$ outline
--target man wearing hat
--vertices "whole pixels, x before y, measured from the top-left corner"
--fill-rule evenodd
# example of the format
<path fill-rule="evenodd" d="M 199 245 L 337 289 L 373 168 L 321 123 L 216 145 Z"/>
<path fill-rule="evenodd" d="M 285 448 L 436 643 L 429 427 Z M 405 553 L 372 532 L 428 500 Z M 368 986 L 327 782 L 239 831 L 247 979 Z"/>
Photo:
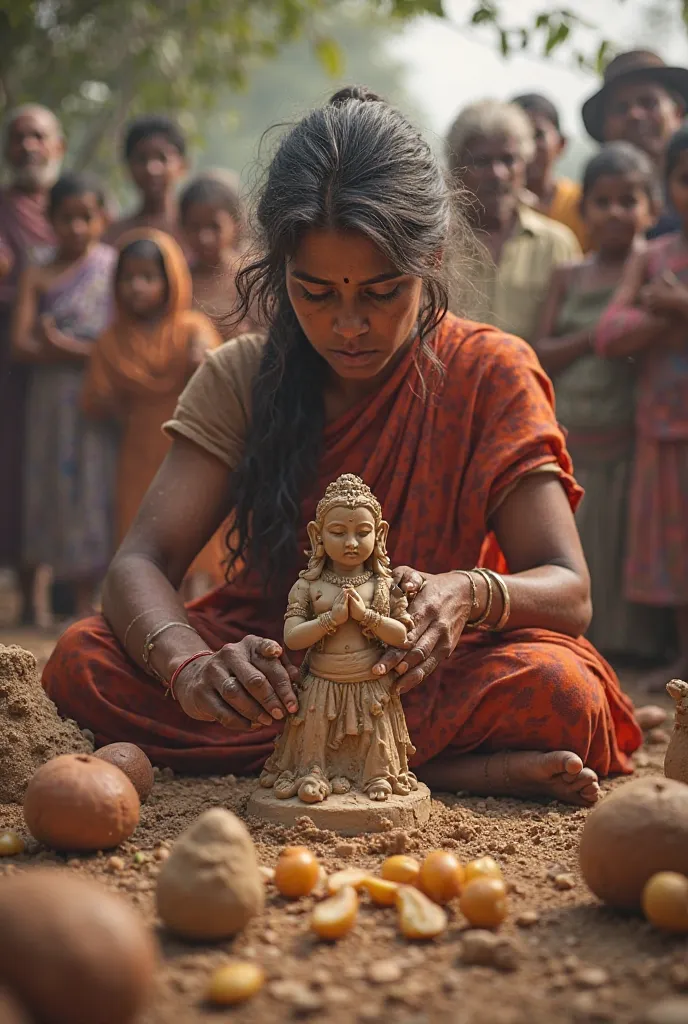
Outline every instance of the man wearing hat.
<path fill-rule="evenodd" d="M 651 51 L 637 50 L 620 54 L 612 60 L 606 68 L 602 87 L 583 104 L 582 117 L 587 133 L 598 142 L 626 141 L 645 151 L 655 164 L 660 175 L 663 171 L 664 154 L 670 138 L 680 126 L 688 108 L 688 69 L 667 66 L 661 57 Z M 667 210 L 649 234 L 654 237 L 679 228 L 678 220 Z"/>

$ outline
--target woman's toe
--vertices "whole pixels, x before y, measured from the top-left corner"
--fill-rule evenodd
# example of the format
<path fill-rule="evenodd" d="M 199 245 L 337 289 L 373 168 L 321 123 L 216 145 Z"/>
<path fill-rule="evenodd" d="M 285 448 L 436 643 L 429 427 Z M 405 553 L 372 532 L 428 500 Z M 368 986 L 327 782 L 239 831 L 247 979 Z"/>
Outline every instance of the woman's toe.
<path fill-rule="evenodd" d="M 601 792 L 599 784 L 595 782 L 596 783 L 590 783 L 580 790 L 580 795 L 589 803 L 595 803 L 600 798 Z"/>
<path fill-rule="evenodd" d="M 585 771 L 584 764 L 581 758 L 574 753 L 568 753 L 565 758 L 563 768 L 565 774 L 575 778 Z"/>

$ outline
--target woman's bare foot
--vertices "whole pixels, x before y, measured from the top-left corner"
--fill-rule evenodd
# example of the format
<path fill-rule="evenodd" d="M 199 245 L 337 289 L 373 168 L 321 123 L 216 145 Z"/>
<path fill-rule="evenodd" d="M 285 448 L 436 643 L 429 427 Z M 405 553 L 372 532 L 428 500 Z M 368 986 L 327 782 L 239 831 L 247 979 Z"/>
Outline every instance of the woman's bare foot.
<path fill-rule="evenodd" d="M 526 799 L 531 798 L 557 799 L 563 802 L 586 807 L 591 806 L 599 799 L 600 789 L 597 774 L 585 766 L 578 755 L 569 751 L 538 752 L 534 751 L 504 751 L 491 755 L 469 755 L 451 760 L 438 758 L 422 767 L 417 774 L 433 789 L 454 792 L 461 790 L 483 795 L 514 796 Z"/>
<path fill-rule="evenodd" d="M 649 673 L 641 679 L 641 686 L 649 693 L 664 693 L 668 682 L 674 678 L 683 679 L 688 678 L 688 656 L 682 655 L 669 665 L 656 669 Z"/>
<path fill-rule="evenodd" d="M 637 723 L 644 732 L 660 726 L 666 721 L 668 714 L 666 710 L 656 705 L 649 704 L 636 708 L 634 712 Z"/>

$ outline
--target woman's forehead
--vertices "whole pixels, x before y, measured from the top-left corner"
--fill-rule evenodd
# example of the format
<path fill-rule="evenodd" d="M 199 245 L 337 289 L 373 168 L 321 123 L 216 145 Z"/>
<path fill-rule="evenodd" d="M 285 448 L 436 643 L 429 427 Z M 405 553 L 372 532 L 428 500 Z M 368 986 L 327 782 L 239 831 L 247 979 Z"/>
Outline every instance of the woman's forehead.
<path fill-rule="evenodd" d="M 364 282 L 384 274 L 398 273 L 398 270 L 385 254 L 368 238 L 360 232 L 329 229 L 313 229 L 306 232 L 292 257 L 288 261 L 288 268 L 291 274 L 304 275 L 330 282 L 340 281 L 347 277 L 353 283 Z"/>

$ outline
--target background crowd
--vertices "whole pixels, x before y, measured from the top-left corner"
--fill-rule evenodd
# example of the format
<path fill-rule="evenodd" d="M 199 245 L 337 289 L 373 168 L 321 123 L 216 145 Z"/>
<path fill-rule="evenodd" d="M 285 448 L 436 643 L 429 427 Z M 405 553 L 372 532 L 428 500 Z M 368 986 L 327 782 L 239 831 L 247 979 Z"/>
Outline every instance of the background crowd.
<path fill-rule="evenodd" d="M 577 518 L 592 577 L 594 616 L 589 637 L 608 656 L 652 660 L 662 664 L 658 680 L 688 672 L 688 129 L 682 125 L 688 104 L 688 69 L 670 67 L 650 51 L 632 51 L 610 62 L 600 88 L 583 104 L 583 125 L 601 149 L 588 162 L 581 183 L 557 177 L 556 166 L 567 144 L 552 100 L 534 92 L 503 103 L 488 98 L 459 111 L 446 136 L 446 163 L 477 242 L 475 259 L 456 272 L 471 275 L 471 289 L 457 289 L 456 312 L 499 326 L 528 340 L 554 381 L 558 417 L 566 430 L 577 477 L 587 491 Z M 239 182 L 228 170 L 190 175 L 185 136 L 169 116 L 148 116 L 129 123 L 123 132 L 122 155 L 139 198 L 135 212 L 117 219 L 98 181 L 62 169 L 66 141 L 56 117 L 43 107 L 26 106 L 12 112 L 6 122 L 4 151 L 9 183 L 0 193 L 0 566 L 14 569 L 21 584 L 24 620 L 47 622 L 52 611 L 80 615 L 91 612 L 105 568 L 164 457 L 168 442 L 161 430 L 186 383 L 208 350 L 239 333 L 261 328 L 256 319 L 234 322 L 235 274 L 248 237 Z M 222 535 L 216 536 L 191 567 L 183 587 L 190 598 L 222 580 Z"/>

